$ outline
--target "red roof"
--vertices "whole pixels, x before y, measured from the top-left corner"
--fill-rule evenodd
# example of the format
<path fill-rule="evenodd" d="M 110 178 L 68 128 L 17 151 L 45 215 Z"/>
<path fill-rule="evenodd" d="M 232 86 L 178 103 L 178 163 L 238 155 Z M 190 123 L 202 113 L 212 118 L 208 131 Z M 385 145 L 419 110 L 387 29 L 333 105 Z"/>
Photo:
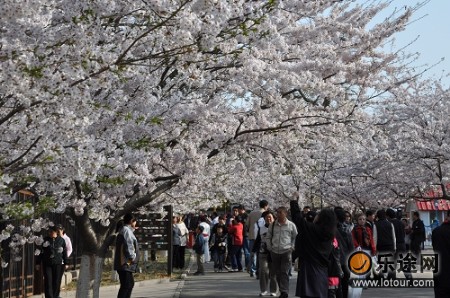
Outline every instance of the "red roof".
<path fill-rule="evenodd" d="M 438 205 L 437 208 L 436 208 L 434 200 L 430 201 L 416 201 L 417 209 L 420 211 L 435 211 L 433 210 L 445 211 L 450 210 L 450 202 L 442 199 L 441 200 L 437 200 Z"/>

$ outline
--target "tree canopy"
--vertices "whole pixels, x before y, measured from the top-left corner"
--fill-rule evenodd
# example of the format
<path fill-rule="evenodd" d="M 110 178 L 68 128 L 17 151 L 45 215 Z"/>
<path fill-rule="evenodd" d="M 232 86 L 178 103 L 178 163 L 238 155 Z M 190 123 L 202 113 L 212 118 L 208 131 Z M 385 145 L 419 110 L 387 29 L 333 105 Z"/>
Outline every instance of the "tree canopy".
<path fill-rule="evenodd" d="M 125 213 L 159 208 L 162 204 L 174 204 L 180 212 L 223 204 L 227 200 L 245 202 L 250 206 L 262 196 L 281 204 L 287 194 L 296 191 L 329 204 L 355 204 L 361 207 L 380 197 L 393 203 L 433 183 L 446 183 L 446 117 L 448 92 L 437 87 L 436 82 L 420 81 L 418 71 L 410 67 L 411 56 L 384 49 L 395 33 L 405 29 L 415 7 L 397 11 L 376 25 L 370 23 L 379 12 L 389 6 L 389 2 L 371 2 L 361 5 L 348 1 L 248 1 L 163 0 L 159 1 L 99 0 L 94 1 L 42 0 L 22 5 L 16 1 L 6 0 L 1 2 L 0 37 L 0 205 L 13 205 L 12 196 L 19 189 L 28 188 L 45 201 L 45 208 L 23 208 L 35 219 L 29 236 L 50 225 L 37 210 L 68 214 L 83 230 L 89 253 L 96 253 L 113 228 L 113 224 Z M 10 208 L 1 208 L 3 220 L 11 217 Z M 441 169 L 440 180 L 433 177 Z"/>

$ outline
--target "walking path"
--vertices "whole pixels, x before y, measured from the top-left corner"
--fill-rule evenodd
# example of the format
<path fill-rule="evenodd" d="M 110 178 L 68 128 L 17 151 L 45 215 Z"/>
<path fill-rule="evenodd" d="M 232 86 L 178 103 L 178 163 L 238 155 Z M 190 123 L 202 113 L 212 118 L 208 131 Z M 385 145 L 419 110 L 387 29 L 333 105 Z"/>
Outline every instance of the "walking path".
<path fill-rule="evenodd" d="M 214 273 L 212 262 L 205 264 L 205 275 L 195 276 L 191 274 L 197 269 L 193 262 L 194 258 L 192 255 L 189 266 L 184 275 L 185 279 L 179 280 L 173 280 L 165 279 L 136 282 L 132 296 L 134 298 L 194 298 L 198 297 L 219 298 L 240 297 L 238 298 L 251 297 L 258 297 L 260 292 L 259 287 L 259 281 L 243 272 L 232 272 Z M 361 297 L 366 298 L 383 298 L 387 297 L 410 298 L 418 298 L 433 297 L 434 293 L 432 288 L 421 289 L 413 288 L 394 288 L 376 289 L 364 289 Z M 100 292 L 100 297 L 111 298 L 117 297 L 119 285 L 101 287 Z M 293 275 L 290 279 L 290 288 L 289 297 L 295 297 L 295 293 L 297 277 L 297 272 L 293 271 Z M 75 291 L 64 291 L 60 293 L 62 298 L 75 298 Z M 43 295 L 38 295 L 31 298 L 39 298 L 44 297 Z M 422 275 L 418 275 L 414 277 L 429 277 Z"/>

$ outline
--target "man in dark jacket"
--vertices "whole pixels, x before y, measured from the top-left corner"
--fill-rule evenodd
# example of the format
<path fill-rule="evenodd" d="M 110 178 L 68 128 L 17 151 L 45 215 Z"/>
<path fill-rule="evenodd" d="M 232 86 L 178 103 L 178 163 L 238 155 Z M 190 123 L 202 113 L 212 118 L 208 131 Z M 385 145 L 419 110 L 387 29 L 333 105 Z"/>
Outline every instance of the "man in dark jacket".
<path fill-rule="evenodd" d="M 413 214 L 413 220 L 411 238 L 411 245 L 410 243 L 412 253 L 416 255 L 417 257 L 421 252 L 421 248 L 422 244 L 425 240 L 425 227 L 423 222 L 420 218 L 420 216 L 419 212 L 415 211 Z"/>
<path fill-rule="evenodd" d="M 376 214 L 378 219 L 375 223 L 374 227 L 377 231 L 377 235 L 375 240 L 376 244 L 376 248 L 380 255 L 389 254 L 395 255 L 396 249 L 396 237 L 394 227 L 391 222 L 387 221 L 385 210 L 378 210 Z M 392 278 L 394 273 L 388 268 L 384 269 L 389 271 L 387 277 Z"/>
<path fill-rule="evenodd" d="M 432 245 L 435 252 L 439 254 L 440 261 L 439 263 L 438 272 L 434 276 L 434 287 L 435 297 L 438 298 L 450 297 L 450 232 L 450 209 L 447 213 L 447 217 L 442 225 L 434 229 L 432 233 Z"/>
<path fill-rule="evenodd" d="M 58 236 L 58 228 L 54 226 L 50 228 L 48 236 L 44 238 L 44 242 L 41 254 L 38 255 L 35 270 L 40 270 L 41 262 L 42 264 L 44 278 L 45 298 L 58 298 L 62 277 L 62 273 L 67 263 L 67 258 L 66 245 L 64 239 L 60 236 Z"/>
<path fill-rule="evenodd" d="M 397 260 L 399 255 L 400 254 L 401 254 L 405 255 L 406 251 L 405 236 L 405 232 L 403 223 L 398 219 L 396 217 L 396 212 L 392 209 L 388 209 L 386 212 L 387 218 L 389 222 L 391 222 L 394 228 L 396 243 L 395 260 Z M 390 271 L 390 273 L 389 277 L 392 278 L 396 278 L 396 271 Z M 404 273 L 407 278 L 411 278 L 411 274 L 408 272 L 404 272 Z"/>
<path fill-rule="evenodd" d="M 134 231 L 136 227 L 137 220 L 133 215 L 128 213 L 123 218 L 124 225 L 119 232 L 116 239 L 116 247 L 114 261 L 114 268 L 118 273 L 120 282 L 120 286 L 117 298 L 130 298 L 134 285 L 134 280 L 133 273 L 137 272 L 137 267 L 139 259 L 139 248 L 137 240 L 134 234 Z"/>

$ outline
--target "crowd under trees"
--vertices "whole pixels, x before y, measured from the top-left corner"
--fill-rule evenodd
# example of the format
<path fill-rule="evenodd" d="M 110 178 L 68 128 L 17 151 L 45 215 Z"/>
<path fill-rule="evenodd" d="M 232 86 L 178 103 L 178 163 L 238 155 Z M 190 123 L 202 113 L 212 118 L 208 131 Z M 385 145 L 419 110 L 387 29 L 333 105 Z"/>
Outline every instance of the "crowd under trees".
<path fill-rule="evenodd" d="M 76 291 L 79 297 L 97 296 L 106 244 L 118 220 L 126 213 L 160 209 L 162 205 L 173 204 L 179 208 L 178 212 L 220 205 L 227 201 L 252 203 L 264 196 L 274 204 L 285 200 L 295 190 L 306 200 L 320 200 L 322 204 L 364 208 L 379 199 L 392 207 L 423 195 L 430 186 L 441 188 L 444 200 L 449 198 L 446 188 L 449 168 L 449 90 L 443 87 L 439 79 L 425 79 L 422 74 L 429 69 L 412 67 L 419 57 L 406 51 L 391 52 L 389 47 L 396 33 L 407 29 L 407 24 L 418 15 L 423 4 L 395 9 L 389 1 L 370 1 L 359 4 L 349 1 L 248 1 L 165 0 L 155 1 L 105 0 L 39 0 L 24 6 L 12 0 L 0 2 L 0 190 L 0 215 L 3 221 L 17 217 L 33 219 L 31 227 L 23 226 L 14 236 L 6 229 L 0 236 L 0 241 L 11 240 L 11 249 L 19 251 L 24 242 L 41 240 L 40 232 L 52 223 L 42 215 L 48 212 L 65 214 L 75 222 L 84 240 L 81 277 Z M 28 189 L 40 199 L 36 205 L 17 203 L 13 195 L 20 189 Z M 374 17 L 387 9 L 393 12 L 383 21 L 373 24 Z"/>

